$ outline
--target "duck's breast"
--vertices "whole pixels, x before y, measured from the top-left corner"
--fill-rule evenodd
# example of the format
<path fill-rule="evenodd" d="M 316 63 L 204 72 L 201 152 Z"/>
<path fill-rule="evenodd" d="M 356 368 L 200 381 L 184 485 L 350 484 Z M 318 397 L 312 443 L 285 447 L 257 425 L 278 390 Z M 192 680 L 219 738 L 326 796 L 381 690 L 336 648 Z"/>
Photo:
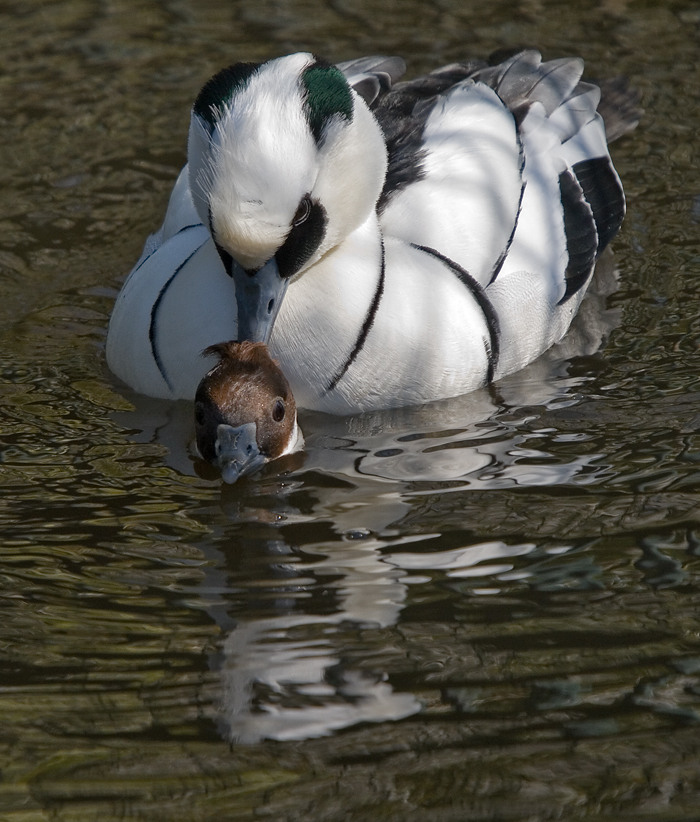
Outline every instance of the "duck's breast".
<path fill-rule="evenodd" d="M 117 376 L 138 392 L 151 396 L 172 399 L 192 399 L 198 383 L 212 363 L 200 355 L 209 344 L 236 338 L 236 304 L 233 283 L 226 274 L 207 230 L 201 225 L 183 229 L 165 242 L 138 264 L 128 277 L 115 303 L 108 331 L 106 355 L 109 367 Z"/>

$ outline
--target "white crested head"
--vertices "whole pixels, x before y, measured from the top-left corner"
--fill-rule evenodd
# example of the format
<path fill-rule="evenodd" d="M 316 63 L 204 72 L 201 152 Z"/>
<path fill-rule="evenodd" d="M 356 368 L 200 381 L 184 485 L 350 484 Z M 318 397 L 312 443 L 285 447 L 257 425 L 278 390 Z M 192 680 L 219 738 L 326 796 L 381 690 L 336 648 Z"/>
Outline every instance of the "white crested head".
<path fill-rule="evenodd" d="M 219 73 L 204 86 L 192 111 L 188 151 L 190 189 L 201 220 L 209 227 L 218 246 L 247 270 L 257 270 L 275 255 L 283 276 L 290 277 L 314 262 L 357 227 L 372 213 L 383 185 L 386 168 L 386 151 L 381 131 L 363 100 L 351 89 L 339 69 L 308 54 L 295 54 L 258 64 L 237 64 Z"/>

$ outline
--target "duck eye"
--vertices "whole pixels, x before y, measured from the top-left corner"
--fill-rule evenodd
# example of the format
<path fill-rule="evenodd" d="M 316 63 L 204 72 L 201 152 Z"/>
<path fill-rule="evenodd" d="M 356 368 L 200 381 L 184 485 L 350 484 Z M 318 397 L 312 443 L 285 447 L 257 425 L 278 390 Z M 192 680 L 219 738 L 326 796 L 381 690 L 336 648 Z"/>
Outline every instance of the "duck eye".
<path fill-rule="evenodd" d="M 284 418 L 286 411 L 284 401 L 278 398 L 275 402 L 273 407 L 272 414 L 273 420 L 276 422 L 281 422 Z"/>
<path fill-rule="evenodd" d="M 300 202 L 291 224 L 295 227 L 300 225 L 307 220 L 311 212 L 311 200 L 309 196 L 305 195 Z"/>

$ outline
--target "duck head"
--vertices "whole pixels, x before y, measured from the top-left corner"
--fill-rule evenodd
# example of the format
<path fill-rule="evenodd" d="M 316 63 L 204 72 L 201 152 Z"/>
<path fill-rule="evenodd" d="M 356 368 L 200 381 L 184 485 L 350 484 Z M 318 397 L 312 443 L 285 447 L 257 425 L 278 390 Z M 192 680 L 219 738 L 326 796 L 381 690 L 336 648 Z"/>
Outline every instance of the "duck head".
<path fill-rule="evenodd" d="M 218 73 L 202 89 L 193 106 L 188 142 L 189 185 L 198 214 L 210 231 L 226 271 L 234 279 L 238 309 L 238 339 L 267 342 L 288 284 L 356 229 L 373 213 L 384 182 L 387 161 L 385 143 L 380 127 L 363 99 L 354 91 L 338 68 L 305 52 L 260 63 L 238 63 Z"/>
<path fill-rule="evenodd" d="M 203 458 L 220 468 L 224 482 L 232 483 L 242 476 L 257 470 L 271 460 L 303 448 L 303 438 L 297 423 L 296 404 L 287 380 L 263 343 L 239 342 L 226 342 L 209 347 L 203 354 L 219 356 L 219 361 L 204 377 L 198 387 L 195 399 L 195 423 L 197 447 Z"/>

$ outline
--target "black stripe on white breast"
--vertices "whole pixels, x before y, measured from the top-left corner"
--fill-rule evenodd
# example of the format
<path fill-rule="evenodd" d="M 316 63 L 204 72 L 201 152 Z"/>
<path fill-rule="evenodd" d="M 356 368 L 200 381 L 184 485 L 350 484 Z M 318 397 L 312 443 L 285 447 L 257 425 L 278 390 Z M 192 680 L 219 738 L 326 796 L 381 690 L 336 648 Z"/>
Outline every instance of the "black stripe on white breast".
<path fill-rule="evenodd" d="M 415 244 L 411 244 L 413 248 L 428 254 L 441 261 L 459 280 L 468 290 L 483 312 L 489 337 L 483 339 L 487 362 L 486 384 L 492 382 L 500 356 L 500 325 L 497 313 L 484 288 L 463 268 L 456 262 L 432 248 Z"/>
<path fill-rule="evenodd" d="M 342 366 L 328 383 L 325 388 L 324 393 L 332 392 L 343 377 L 362 350 L 374 323 L 379 306 L 384 293 L 386 268 L 385 267 L 385 248 L 382 240 L 381 249 L 381 257 L 378 277 L 375 292 L 353 347 Z"/>
<path fill-rule="evenodd" d="M 161 288 L 151 309 L 149 328 L 148 333 L 152 356 L 160 373 L 168 388 L 172 391 L 173 386 L 164 366 L 160 353 L 158 345 L 158 314 L 163 300 L 166 295 L 168 289 L 189 262 L 200 250 L 205 244 L 206 241 L 196 247 L 178 266 Z M 188 226 L 177 232 L 179 234 L 187 230 L 200 227 L 201 223 L 196 225 Z"/>
<path fill-rule="evenodd" d="M 588 280 L 595 262 L 598 245 L 598 235 L 592 209 L 585 198 L 583 189 L 572 171 L 567 169 L 559 176 L 559 185 L 568 262 L 565 274 L 566 282 L 566 291 L 559 304 L 562 304 L 572 297 Z"/>

